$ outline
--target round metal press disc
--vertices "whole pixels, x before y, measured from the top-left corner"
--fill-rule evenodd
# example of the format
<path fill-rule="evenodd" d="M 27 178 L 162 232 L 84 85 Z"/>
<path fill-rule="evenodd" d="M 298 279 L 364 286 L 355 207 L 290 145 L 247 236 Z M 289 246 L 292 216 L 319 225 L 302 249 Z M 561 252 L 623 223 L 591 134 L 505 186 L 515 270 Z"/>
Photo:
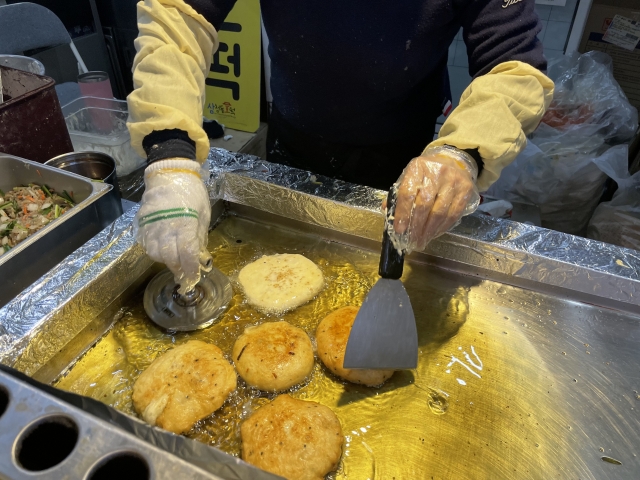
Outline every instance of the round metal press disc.
<path fill-rule="evenodd" d="M 233 295 L 232 286 L 226 276 L 213 267 L 210 272 L 202 274 L 201 279 L 192 292 L 185 296 L 181 296 L 177 292 L 178 286 L 174 280 L 173 274 L 167 268 L 156 275 L 149 283 L 146 288 L 143 301 L 145 310 L 150 319 L 159 326 L 170 331 L 192 331 L 207 327 L 214 323 L 226 309 Z"/>

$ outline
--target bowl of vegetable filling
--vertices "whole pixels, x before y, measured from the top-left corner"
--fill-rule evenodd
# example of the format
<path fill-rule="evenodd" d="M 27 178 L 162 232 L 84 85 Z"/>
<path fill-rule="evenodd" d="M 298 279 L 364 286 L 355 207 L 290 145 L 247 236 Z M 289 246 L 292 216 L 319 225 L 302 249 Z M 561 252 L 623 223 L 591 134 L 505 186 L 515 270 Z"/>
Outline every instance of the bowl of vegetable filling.
<path fill-rule="evenodd" d="M 6 192 L 0 189 L 0 244 L 2 248 L 0 255 L 5 253 L 23 241 L 30 235 L 37 232 L 75 206 L 74 200 L 66 190 L 58 194 L 53 188 L 46 185 L 29 184 L 25 186 L 17 186 Z"/>
<path fill-rule="evenodd" d="M 114 187 L 102 182 L 94 182 L 84 177 L 52 167 L 6 154 L 0 153 L 0 276 L 3 280 L 3 287 L 0 291 L 0 307 L 82 245 L 117 218 L 118 212 L 111 212 L 102 205 L 108 200 L 105 196 Z"/>

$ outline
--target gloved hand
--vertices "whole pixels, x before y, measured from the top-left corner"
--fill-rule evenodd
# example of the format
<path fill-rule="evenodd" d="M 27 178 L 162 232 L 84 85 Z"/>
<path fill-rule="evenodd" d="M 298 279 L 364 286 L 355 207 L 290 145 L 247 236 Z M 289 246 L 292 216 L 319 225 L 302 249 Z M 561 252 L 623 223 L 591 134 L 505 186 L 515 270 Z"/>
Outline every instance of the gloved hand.
<path fill-rule="evenodd" d="M 211 270 L 212 260 L 206 248 L 207 244 L 207 236 L 211 213 L 208 193 L 200 175 L 200 166 L 196 161 L 175 158 L 155 162 L 145 169 L 145 190 L 140 208 L 134 222 L 138 242 L 153 260 L 164 263 L 174 274 L 175 282 L 180 285 L 179 293 L 183 294 L 192 289 L 200 279 L 200 269 Z"/>
<path fill-rule="evenodd" d="M 465 152 L 449 147 L 428 147 L 421 156 L 413 159 L 407 166 L 392 188 L 397 188 L 396 212 L 392 212 L 393 222 L 387 224 L 387 229 L 396 249 L 404 250 L 408 253 L 414 250 L 423 250 L 431 240 L 452 228 L 462 216 L 473 212 L 478 206 L 480 199 L 476 183 L 478 171 L 474 159 Z"/>

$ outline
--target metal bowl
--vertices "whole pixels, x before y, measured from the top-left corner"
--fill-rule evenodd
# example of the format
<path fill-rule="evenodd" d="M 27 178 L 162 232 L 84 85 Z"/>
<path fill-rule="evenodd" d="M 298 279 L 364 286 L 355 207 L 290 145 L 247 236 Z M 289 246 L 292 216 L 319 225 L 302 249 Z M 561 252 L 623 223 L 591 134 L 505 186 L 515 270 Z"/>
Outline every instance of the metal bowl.
<path fill-rule="evenodd" d="M 113 187 L 112 191 L 107 194 L 104 200 L 97 208 L 102 209 L 106 209 L 105 216 L 116 218 L 123 214 L 123 209 L 119 187 L 116 172 L 116 164 L 114 159 L 108 155 L 100 152 L 71 152 L 53 158 L 44 163 L 46 165 L 77 174 L 95 181 L 100 181 L 112 185 Z"/>
<path fill-rule="evenodd" d="M 113 158 L 106 154 L 99 152 L 72 152 L 49 159 L 45 164 L 71 172 L 95 180 L 100 180 L 113 185 L 117 188 L 116 164 Z"/>

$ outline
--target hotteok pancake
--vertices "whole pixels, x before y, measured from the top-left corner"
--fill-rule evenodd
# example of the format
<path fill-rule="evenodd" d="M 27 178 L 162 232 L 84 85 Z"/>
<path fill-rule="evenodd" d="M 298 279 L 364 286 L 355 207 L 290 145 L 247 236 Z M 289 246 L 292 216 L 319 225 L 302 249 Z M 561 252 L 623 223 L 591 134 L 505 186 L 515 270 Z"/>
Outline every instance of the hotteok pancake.
<path fill-rule="evenodd" d="M 238 275 L 238 280 L 247 298 L 248 302 L 257 308 L 269 312 L 284 312 L 295 308 L 309 301 L 319 293 L 324 286 L 323 274 L 316 264 L 300 254 L 278 254 L 263 257 L 245 266 Z"/>
<path fill-rule="evenodd" d="M 139 377 L 133 387 L 133 401 L 135 409 L 147 423 L 158 426 L 166 430 L 179 434 L 190 430 L 195 423 L 219 409 L 236 386 L 237 379 L 235 371 L 217 346 L 197 340 L 193 340 L 174 348 L 159 356 L 151 364 Z"/>

